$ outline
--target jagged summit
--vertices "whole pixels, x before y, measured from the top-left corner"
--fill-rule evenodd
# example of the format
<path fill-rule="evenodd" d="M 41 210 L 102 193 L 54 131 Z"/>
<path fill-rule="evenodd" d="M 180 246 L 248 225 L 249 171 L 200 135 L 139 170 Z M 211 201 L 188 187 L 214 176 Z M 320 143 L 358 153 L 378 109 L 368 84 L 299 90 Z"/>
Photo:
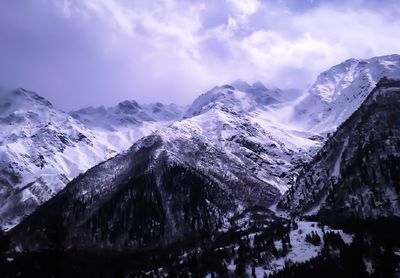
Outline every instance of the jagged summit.
<path fill-rule="evenodd" d="M 395 55 L 390 55 L 365 59 L 349 59 L 323 72 L 318 76 L 316 81 L 309 90 L 312 95 L 318 95 L 324 102 L 331 102 L 336 100 L 340 95 L 344 93 L 344 89 L 348 88 L 352 83 L 356 81 L 360 82 L 362 80 L 356 80 L 354 79 L 366 77 L 370 78 L 369 81 L 374 83 L 374 85 L 383 77 L 396 78 L 400 71 L 400 55 L 394 54 Z"/>
<path fill-rule="evenodd" d="M 132 100 L 126 100 L 117 104 L 117 106 L 115 110 L 116 113 L 121 114 L 136 114 L 141 108 L 139 104 L 136 101 Z"/>
<path fill-rule="evenodd" d="M 113 131 L 123 128 L 137 128 L 143 126 L 155 124 L 157 122 L 162 122 L 175 120 L 179 120 L 182 116 L 185 107 L 173 104 L 165 105 L 159 103 L 139 105 L 135 100 L 127 100 L 121 102 L 114 106 L 106 108 L 103 105 L 97 108 L 91 107 L 84 108 L 76 111 L 70 112 L 70 115 L 82 122 L 86 125 L 93 128 L 98 128 Z"/>
<path fill-rule="evenodd" d="M 230 85 L 238 90 L 242 91 L 246 91 L 247 89 L 251 87 L 252 86 L 248 83 L 242 80 L 238 79 L 239 80 L 236 80 L 230 84 Z"/>
<path fill-rule="evenodd" d="M 62 111 L 55 109 L 47 100 L 35 93 L 22 89 L 18 89 L 13 91 L 3 92 L 0 102 L 2 107 L 1 111 L 0 128 L 2 132 L 0 136 L 0 182 L 1 186 L 0 203 L 0 222 L 3 227 L 12 226 L 18 223 L 23 216 L 30 213 L 39 205 L 53 196 L 73 178 L 81 172 L 115 154 L 120 150 L 111 148 L 104 143 L 96 139 L 95 135 L 81 123 Z"/>
<path fill-rule="evenodd" d="M 361 104 L 365 100 L 376 84 L 382 77 L 393 78 L 397 78 L 400 74 L 400 55 L 395 54 L 386 56 L 376 57 L 369 59 L 350 59 L 329 69 L 319 75 L 316 81 L 309 90 L 307 95 L 295 108 L 295 112 L 292 119 L 305 127 L 304 128 L 321 133 L 331 132 L 351 115 Z"/>
<path fill-rule="evenodd" d="M 35 92 L 26 90 L 27 89 L 20 88 L 13 90 L 8 89 L 4 88 L 0 88 L 0 115 L 4 116 L 8 116 L 10 114 L 22 109 L 33 109 L 37 108 L 41 106 L 45 107 L 52 108 L 52 104 L 47 100 L 36 93 Z"/>
<path fill-rule="evenodd" d="M 195 116 L 205 112 L 215 107 L 237 113 L 248 113 L 257 109 L 268 106 L 268 105 L 278 103 L 278 100 L 271 96 L 270 92 L 264 87 L 259 90 L 255 90 L 252 86 L 244 87 L 241 85 L 237 86 L 242 89 L 237 89 L 231 85 L 226 85 L 214 87 L 214 88 L 197 98 L 185 113 L 185 118 Z"/>

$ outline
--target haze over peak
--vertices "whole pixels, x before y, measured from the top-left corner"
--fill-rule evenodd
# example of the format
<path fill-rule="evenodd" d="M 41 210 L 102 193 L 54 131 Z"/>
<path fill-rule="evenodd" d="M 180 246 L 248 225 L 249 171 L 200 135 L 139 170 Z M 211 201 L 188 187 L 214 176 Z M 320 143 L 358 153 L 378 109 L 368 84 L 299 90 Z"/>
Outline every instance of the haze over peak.
<path fill-rule="evenodd" d="M 167 103 L 188 104 L 200 93 L 217 84 L 223 84 L 239 78 L 251 81 L 260 80 L 269 87 L 306 89 L 322 70 L 349 57 L 363 58 L 392 53 L 400 52 L 397 40 L 399 36 L 399 2 L 394 0 L 306 1 L 238 1 L 234 0 L 208 1 L 154 1 L 150 3 L 117 0 L 97 1 L 80 1 L 66 0 L 21 2 L 6 0 L 0 3 L 0 32 L 3 36 L 0 48 L 0 83 L 12 87 L 22 86 L 39 92 L 58 107 L 68 111 L 91 105 L 106 105 L 124 99 L 134 99 L 141 103 L 160 101 Z"/>

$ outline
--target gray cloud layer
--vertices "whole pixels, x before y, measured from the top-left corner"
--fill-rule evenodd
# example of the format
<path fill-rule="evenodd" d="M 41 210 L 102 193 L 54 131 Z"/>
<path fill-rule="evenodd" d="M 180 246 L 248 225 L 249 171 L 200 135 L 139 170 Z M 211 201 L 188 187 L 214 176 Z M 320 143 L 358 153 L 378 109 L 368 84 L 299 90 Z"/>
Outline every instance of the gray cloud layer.
<path fill-rule="evenodd" d="M 166 102 L 188 103 L 198 94 L 212 86 L 233 81 L 239 78 L 252 82 L 260 80 L 271 86 L 286 87 L 305 87 L 312 83 L 319 72 L 350 57 L 361 58 L 400 52 L 398 40 L 400 36 L 400 3 L 395 0 L 312 1 L 290 0 L 265 1 L 257 0 L 200 0 L 184 1 L 172 0 L 138 1 L 112 0 L 34 0 L 3 0 L 0 4 L 0 84 L 9 87 L 21 86 L 35 90 L 47 97 L 56 105 L 67 110 L 93 104 L 111 105 L 123 99 L 133 99 L 143 102 L 161 101 Z"/>

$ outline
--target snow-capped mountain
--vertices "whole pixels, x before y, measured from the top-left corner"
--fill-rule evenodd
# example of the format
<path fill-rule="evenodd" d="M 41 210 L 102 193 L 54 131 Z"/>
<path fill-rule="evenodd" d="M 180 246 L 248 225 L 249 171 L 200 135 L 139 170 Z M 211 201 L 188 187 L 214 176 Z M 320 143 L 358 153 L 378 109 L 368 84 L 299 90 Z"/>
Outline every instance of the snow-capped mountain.
<path fill-rule="evenodd" d="M 154 131 L 166 126 L 173 121 L 178 120 L 182 117 L 186 107 L 173 104 L 165 105 L 158 103 L 141 105 L 132 100 L 130 101 L 126 100 L 112 107 L 89 107 L 68 113 L 73 117 L 78 120 L 91 130 L 96 136 L 109 142 L 120 150 L 124 150 L 128 148 L 141 137 L 149 135 Z"/>
<path fill-rule="evenodd" d="M 0 94 L 0 123 L 2 134 L 0 141 L 1 202 L 0 214 L 1 224 L 7 226 L 12 226 L 19 222 L 21 217 L 31 212 L 39 205 L 53 196 L 67 184 L 70 180 L 83 171 L 107 158 L 116 154 L 119 150 L 97 140 L 90 130 L 67 114 L 54 108 L 49 102 L 35 93 L 22 89 L 18 89 L 14 91 L 3 89 Z"/>
<path fill-rule="evenodd" d="M 290 89 L 282 90 L 278 88 L 268 88 L 261 82 L 256 82 L 251 85 L 244 81 L 240 80 L 235 80 L 231 85 L 238 90 L 249 93 L 249 94 L 253 94 L 253 97 L 258 97 L 255 95 L 260 94 L 266 94 L 271 97 L 281 102 L 293 101 L 299 98 L 304 92 L 298 89 Z"/>
<path fill-rule="evenodd" d="M 196 99 L 185 114 L 185 119 L 174 123 L 171 128 L 175 129 L 174 134 L 184 132 L 195 135 L 229 155 L 232 161 L 240 161 L 243 173 L 251 173 L 267 185 L 271 185 L 283 192 L 292 184 L 297 168 L 311 157 L 311 155 L 320 143 L 321 138 L 312 133 L 301 131 L 285 122 L 285 117 L 276 116 L 287 114 L 286 109 L 291 107 L 291 103 L 282 103 L 270 95 L 270 91 L 256 83 L 245 91 L 239 90 L 230 85 L 216 87 Z M 220 166 L 209 164 L 204 167 L 210 167 L 210 171 L 217 171 L 230 172 L 222 162 Z M 257 92 L 256 88 L 261 88 Z M 212 157 L 209 161 L 213 161 Z"/>
<path fill-rule="evenodd" d="M 8 228 L 18 224 L 22 217 L 29 214 L 41 204 L 53 196 L 76 176 L 104 160 L 114 156 L 121 151 L 126 149 L 138 139 L 161 127 L 169 124 L 171 120 L 180 117 L 179 107 L 173 105 L 164 107 L 160 104 L 149 105 L 139 113 L 137 120 L 133 120 L 136 115 L 132 112 L 135 107 L 134 102 L 124 102 L 113 108 L 84 109 L 78 112 L 71 113 L 73 117 L 64 112 L 53 107 L 51 103 L 37 94 L 23 89 L 12 90 L 0 89 L 0 127 L 2 131 L 0 139 L 0 223 L 3 228 Z"/>
<path fill-rule="evenodd" d="M 124 127 L 128 129 L 140 124 L 144 125 L 148 122 L 166 122 L 180 119 L 185 111 L 185 107 L 174 104 L 165 105 L 161 103 L 157 103 L 140 105 L 135 101 L 130 101 L 126 100 L 117 104 L 116 106 L 107 108 L 103 106 L 95 108 L 89 107 L 68 113 L 72 116 L 77 119 L 87 126 L 93 129 L 100 129 L 110 131 L 117 131 Z"/>
<path fill-rule="evenodd" d="M 391 78 L 398 78 L 400 75 L 400 55 L 397 54 L 361 60 L 355 59 L 350 59 L 329 69 L 319 75 L 316 81 L 309 90 L 305 97 L 295 108 L 296 113 L 293 116 L 293 120 L 298 123 L 303 125 L 305 129 L 320 133 L 332 132 L 356 110 L 367 97 L 379 80 L 384 77 Z"/>
<path fill-rule="evenodd" d="M 214 88 L 194 101 L 185 114 L 185 118 L 157 131 L 134 144 L 129 150 L 93 168 L 73 181 L 58 195 L 23 222 L 16 231 L 25 234 L 25 229 L 53 231 L 57 229 L 67 231 L 63 244 L 84 248 L 104 248 L 108 245 L 113 248 L 140 248 L 172 242 L 178 238 L 183 239 L 205 231 L 220 229 L 230 215 L 256 205 L 265 206 L 272 205 L 293 181 L 300 166 L 311 158 L 312 151 L 321 141 L 313 134 L 298 131 L 290 127 L 284 127 L 273 114 L 286 106 L 268 95 L 268 89 L 257 94 L 240 91 L 229 85 Z M 45 246 L 52 243 L 47 233 L 32 234 L 32 238 L 26 237 L 22 240 L 27 248 L 31 248 L 29 242 L 40 242 Z M 107 227 L 119 225 L 112 239 L 108 237 Z M 146 213 L 139 206 L 144 198 L 150 210 Z M 53 221 L 52 213 L 59 215 L 60 221 Z"/>
<path fill-rule="evenodd" d="M 204 112 L 216 106 L 221 107 L 226 110 L 242 114 L 246 114 L 260 109 L 261 108 L 265 110 L 273 104 L 286 103 L 295 100 L 301 95 L 302 91 L 293 89 L 289 90 L 271 89 L 266 88 L 261 82 L 257 82 L 252 85 L 239 80 L 232 83 L 231 85 L 217 86 L 197 98 L 185 113 L 185 118 L 188 118 Z"/>
<path fill-rule="evenodd" d="M 366 98 L 379 78 L 383 76 L 393 77 L 400 75 L 400 55 L 391 55 L 364 60 L 350 59 L 322 73 L 301 102 L 295 101 L 302 92 L 294 90 L 267 89 L 261 82 L 250 85 L 242 81 L 236 81 L 231 85 L 216 87 L 199 97 L 187 108 L 174 105 L 151 104 L 140 105 L 134 101 L 124 101 L 113 107 L 84 108 L 67 114 L 52 107 L 50 103 L 36 94 L 22 89 L 11 92 L 3 91 L 1 99 L 3 108 L 1 124 L 4 131 L 1 139 L 1 166 L 3 186 L 1 197 L 4 201 L 0 211 L 0 221 L 3 227 L 11 227 L 20 221 L 21 217 L 28 214 L 61 189 L 75 176 L 102 161 L 126 149 L 138 139 L 155 132 L 165 144 L 164 148 L 180 160 L 188 162 L 212 176 L 230 175 L 239 183 L 249 179 L 257 180 L 258 187 L 237 199 L 254 202 L 254 192 L 273 192 L 275 187 L 279 192 L 265 199 L 270 201 L 286 191 L 294 182 L 300 169 L 320 147 L 326 132 L 331 132 L 354 112 Z M 213 151 L 209 153 L 201 151 L 200 144 Z M 224 154 L 223 159 L 214 156 L 212 152 Z M 239 176 L 251 176 L 244 179 Z M 171 127 L 163 129 L 172 123 Z"/>
<path fill-rule="evenodd" d="M 44 257 L 38 259 L 41 265 L 47 265 L 52 253 L 72 260 L 78 267 L 66 267 L 71 276 L 84 273 L 88 268 L 96 269 L 106 261 L 119 274 L 142 277 L 155 276 L 175 276 L 176 272 L 200 275 L 245 276 L 247 272 L 258 278 L 268 274 L 279 278 L 281 273 L 310 273 L 324 273 L 322 266 L 336 270 L 345 277 L 367 277 L 366 273 L 379 275 L 387 270 L 379 268 L 388 261 L 397 263 L 389 237 L 393 237 L 399 249 L 398 233 L 400 226 L 397 218 L 371 220 L 370 217 L 400 217 L 399 189 L 400 155 L 400 81 L 379 77 L 386 76 L 400 78 L 399 66 L 400 56 L 393 55 L 363 60 L 350 59 L 323 73 L 302 99 L 298 99 L 300 91 L 269 89 L 259 82 L 251 85 L 239 80 L 230 85 L 217 86 L 199 97 L 186 110 L 174 105 L 140 105 L 133 101 L 124 101 L 113 107 L 86 108 L 63 115 L 86 132 L 84 137 L 117 148 L 140 137 L 130 148 L 82 173 L 9 232 L 16 250 L 25 250 L 14 265 L 24 265 L 32 250 Z M 47 101 L 35 95 L 39 106 L 50 107 Z M 382 231 L 369 228 L 377 223 Z M 312 217 L 319 222 L 312 222 L 304 216 Z M 357 264 L 347 263 L 352 257 Z M 92 266 L 87 268 L 87 262 L 94 262 Z"/>
<path fill-rule="evenodd" d="M 175 121 L 171 127 L 157 133 L 179 154 L 181 161 L 190 158 L 197 152 L 188 155 L 180 152 L 184 150 L 183 146 L 175 147 L 184 138 L 189 142 L 195 138 L 218 153 L 224 153 L 227 163 L 203 152 L 200 149 L 196 151 L 205 156 L 201 159 L 195 159 L 190 163 L 211 172 L 232 174 L 238 180 L 244 181 L 237 175 L 246 176 L 251 172 L 249 179 L 257 180 L 258 191 L 263 192 L 262 185 L 279 190 L 266 199 L 273 200 L 287 189 L 288 185 L 292 184 L 298 168 L 311 157 L 311 152 L 315 150 L 321 138 L 311 133 L 300 131 L 285 123 L 286 108 L 291 107 L 291 103 L 282 100 L 295 98 L 299 93 L 294 91 L 269 90 L 259 82 L 252 85 L 243 82 L 235 82 L 239 90 L 230 85 L 216 87 L 198 98 L 185 112 L 185 108 L 173 104 L 165 105 L 159 103 L 140 105 L 134 101 L 124 101 L 113 107 L 84 108 L 67 114 L 54 108 L 50 103 L 36 94 L 22 89 L 11 92 L 4 92 L 2 98 L 4 106 L 9 105 L 9 110 L 3 110 L 2 123 L 13 129 L 5 129 L 6 141 L 2 142 L 3 170 L 8 189 L 3 191 L 2 197 L 4 201 L 1 211 L 1 224 L 6 228 L 17 224 L 24 215 L 28 215 L 39 205 L 53 196 L 78 174 L 127 148 L 138 139 L 164 127 Z M 236 164 L 236 170 L 228 169 L 232 164 Z M 17 115 L 22 121 L 11 120 Z M 285 111 L 280 116 L 276 116 L 277 111 Z M 219 167 L 215 167 L 213 163 L 218 163 Z M 185 119 L 177 122 L 184 115 Z M 8 138 L 14 138 L 12 143 Z"/>
<path fill-rule="evenodd" d="M 292 212 L 327 215 L 338 217 L 356 216 L 361 218 L 383 216 L 400 216 L 400 144 L 400 81 L 382 79 L 357 111 L 341 125 L 314 158 L 310 164 L 305 166 L 296 183 L 291 189 L 286 192 L 280 203 L 280 207 L 288 209 Z"/>

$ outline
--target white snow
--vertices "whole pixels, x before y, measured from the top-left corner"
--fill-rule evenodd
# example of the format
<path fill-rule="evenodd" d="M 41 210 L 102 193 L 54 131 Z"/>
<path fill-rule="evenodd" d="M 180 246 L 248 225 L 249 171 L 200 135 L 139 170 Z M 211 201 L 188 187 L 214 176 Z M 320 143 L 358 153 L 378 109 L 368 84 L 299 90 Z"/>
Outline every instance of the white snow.
<path fill-rule="evenodd" d="M 2 88 L 0 92 L 0 128 L 2 132 L 0 136 L 0 199 L 0 224 L 3 228 L 8 230 L 18 223 L 25 215 L 31 213 L 33 209 L 56 194 L 71 180 L 84 171 L 130 147 L 134 142 L 160 128 L 168 125 L 175 119 L 179 119 L 184 108 L 174 105 L 151 104 L 141 108 L 137 103 L 126 101 L 115 107 L 107 108 L 89 108 L 68 114 L 55 108 L 46 100 L 35 93 L 23 89 L 11 90 Z M 30 184 L 31 185 L 20 192 L 17 191 Z"/>
<path fill-rule="evenodd" d="M 297 221 L 298 227 L 296 230 L 292 230 L 289 235 L 292 247 L 286 256 L 275 260 L 267 267 L 262 268 L 268 275 L 276 271 L 284 269 L 285 261 L 290 261 L 295 263 L 299 263 L 304 262 L 308 260 L 317 256 L 321 250 L 323 243 L 323 233 L 317 222 L 301 221 Z M 305 241 L 306 235 L 313 232 L 317 233 L 321 237 L 321 242 L 320 246 L 315 246 Z M 343 240 L 346 244 L 350 244 L 352 241 L 352 235 L 344 233 L 343 231 L 339 230 L 332 229 L 327 226 L 324 227 L 325 232 L 331 231 L 339 233 Z M 280 241 L 275 241 L 275 245 L 278 250 L 282 248 Z"/>
<path fill-rule="evenodd" d="M 232 159 L 242 164 L 244 169 L 248 169 L 265 183 L 275 187 L 282 193 L 288 189 L 288 174 L 291 170 L 292 164 L 292 159 L 307 160 L 322 142 L 311 138 L 317 134 L 299 129 L 294 125 L 290 125 L 288 121 L 293 110 L 294 101 L 286 102 L 278 102 L 279 96 L 276 91 L 272 92 L 264 87 L 244 86 L 238 86 L 247 88 L 246 92 L 240 91 L 233 87 L 227 86 L 216 87 L 204 94 L 194 101 L 185 114 L 185 120 L 174 122 L 171 126 L 175 131 L 171 134 L 172 139 L 182 132 L 181 137 L 192 137 L 196 136 L 220 149 Z M 160 133 L 164 138 L 168 137 L 169 132 L 163 129 Z M 254 163 L 248 161 L 248 156 L 258 160 Z M 247 141 L 242 144 L 236 140 Z M 285 93 L 279 90 L 280 95 Z M 251 149 L 257 146 L 258 150 Z M 223 171 L 229 172 L 229 168 Z M 275 97 L 270 96 L 275 93 Z"/>
<path fill-rule="evenodd" d="M 238 180 L 238 174 L 251 176 L 267 185 L 277 188 L 282 194 L 295 180 L 301 163 L 307 162 L 322 144 L 323 138 L 317 136 L 332 131 L 358 108 L 381 77 L 398 77 L 400 73 L 400 55 L 391 55 L 364 60 L 351 59 L 328 70 L 320 75 L 315 83 L 302 99 L 298 90 L 267 89 L 262 83 L 249 84 L 239 81 L 215 88 L 197 98 L 188 109 L 173 104 L 165 105 L 158 103 L 140 105 L 134 101 L 124 101 L 113 107 L 85 108 L 68 114 L 55 108 L 46 100 L 35 93 L 22 89 L 14 90 L 0 89 L 0 184 L 0 224 L 8 228 L 16 224 L 24 214 L 29 214 L 34 208 L 54 195 L 72 179 L 89 168 L 121 152 L 138 140 L 155 132 L 161 136 L 165 142 L 164 150 L 177 159 L 187 156 L 193 166 L 225 174 L 232 180 Z M 179 154 L 174 140 L 185 142 L 197 141 L 191 146 Z M 341 160 L 340 154 L 333 170 L 333 176 L 338 176 Z M 217 153 L 224 154 L 232 164 L 219 159 Z M 14 192 L 29 184 L 31 185 L 15 196 Z M 196 153 L 201 151 L 203 160 L 195 160 Z M 199 151 L 198 146 L 203 146 L 207 149 Z"/>
<path fill-rule="evenodd" d="M 331 132 L 335 129 L 351 115 L 354 111 L 358 109 L 379 80 L 383 77 L 396 78 L 400 76 L 400 55 L 389 55 L 364 60 L 350 59 L 342 63 L 335 66 L 319 75 L 316 81 L 309 90 L 306 96 L 295 108 L 296 112 L 293 116 L 293 120 L 314 132 L 321 133 Z"/>

